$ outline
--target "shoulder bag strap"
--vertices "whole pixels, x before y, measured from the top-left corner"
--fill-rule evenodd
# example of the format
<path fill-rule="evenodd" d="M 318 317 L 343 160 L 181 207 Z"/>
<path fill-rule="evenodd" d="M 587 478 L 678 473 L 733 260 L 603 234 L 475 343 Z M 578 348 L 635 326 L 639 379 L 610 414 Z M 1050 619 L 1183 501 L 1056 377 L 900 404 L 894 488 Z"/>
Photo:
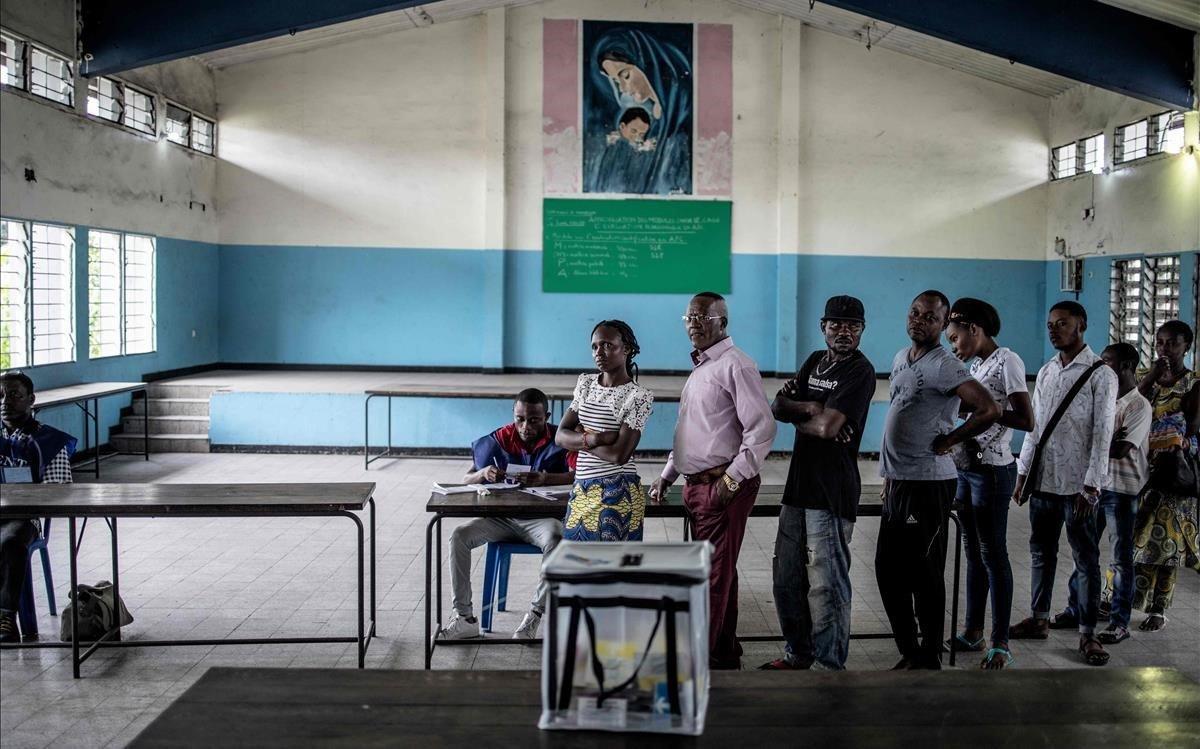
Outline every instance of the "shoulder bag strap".
<path fill-rule="evenodd" d="M 1098 361 L 1082 374 L 1076 381 L 1060 403 L 1047 425 L 1041 434 L 1030 467 L 1029 473 L 1022 493 L 1027 497 L 1033 492 L 1040 479 L 1041 466 L 1044 449 L 1050 437 L 1075 398 L 1087 382 L 1096 371 L 1105 365 L 1102 361 Z"/>

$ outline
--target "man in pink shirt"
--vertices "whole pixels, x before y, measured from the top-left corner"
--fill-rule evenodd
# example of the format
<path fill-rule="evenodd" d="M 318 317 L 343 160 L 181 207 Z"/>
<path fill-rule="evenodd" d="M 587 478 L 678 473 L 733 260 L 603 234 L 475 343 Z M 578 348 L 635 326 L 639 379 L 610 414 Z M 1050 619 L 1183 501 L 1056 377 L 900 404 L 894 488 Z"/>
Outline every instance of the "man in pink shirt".
<path fill-rule="evenodd" d="M 694 368 L 683 389 L 672 451 L 660 478 L 651 487 L 651 500 L 659 504 L 666 499 L 670 486 L 681 474 L 687 483 L 682 497 L 692 519 L 695 538 L 714 544 L 710 582 L 710 614 L 709 629 L 710 667 L 716 669 L 739 669 L 742 650 L 736 638 L 738 585 L 736 566 L 748 518 L 761 482 L 759 475 L 762 463 L 771 448 L 777 429 L 756 363 L 733 344 L 727 333 L 728 311 L 723 296 L 705 291 L 692 298 L 683 319 L 694 350 L 691 354 Z"/>

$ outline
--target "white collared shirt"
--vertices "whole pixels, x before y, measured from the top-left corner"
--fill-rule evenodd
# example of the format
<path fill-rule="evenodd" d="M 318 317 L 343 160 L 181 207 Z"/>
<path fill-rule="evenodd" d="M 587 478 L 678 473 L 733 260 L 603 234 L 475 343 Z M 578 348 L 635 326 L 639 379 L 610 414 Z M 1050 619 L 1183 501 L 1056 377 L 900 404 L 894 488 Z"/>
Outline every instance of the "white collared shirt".
<path fill-rule="evenodd" d="M 1118 385 L 1115 372 L 1103 365 L 1091 377 L 1072 402 L 1044 448 L 1039 479 L 1033 489 L 1060 495 L 1078 495 L 1086 485 L 1099 489 L 1106 485 L 1109 469 L 1109 450 L 1114 430 Z M 1035 418 L 1035 428 L 1024 441 L 1018 462 L 1018 473 L 1023 476 L 1027 475 L 1042 433 L 1057 408 L 1079 377 L 1101 359 L 1086 345 L 1071 362 L 1064 366 L 1058 353 L 1039 370 L 1032 399 Z"/>

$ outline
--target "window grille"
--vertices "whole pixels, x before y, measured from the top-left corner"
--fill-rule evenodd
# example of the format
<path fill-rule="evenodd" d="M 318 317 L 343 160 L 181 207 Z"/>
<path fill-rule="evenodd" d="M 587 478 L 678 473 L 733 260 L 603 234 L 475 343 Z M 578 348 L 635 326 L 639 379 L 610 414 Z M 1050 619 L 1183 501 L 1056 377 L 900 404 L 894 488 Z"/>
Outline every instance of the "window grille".
<path fill-rule="evenodd" d="M 31 282 L 32 366 L 72 361 L 75 357 L 74 291 L 73 274 L 74 252 L 74 229 L 55 225 L 32 223 Z"/>
<path fill-rule="evenodd" d="M 71 63 L 66 59 L 35 46 L 29 48 L 29 92 L 33 94 L 67 106 L 73 106 L 74 96 L 74 77 Z"/>
<path fill-rule="evenodd" d="M 118 123 L 122 121 L 124 106 L 124 86 L 119 81 L 103 77 L 96 77 L 89 82 L 87 112 L 91 116 Z"/>
<path fill-rule="evenodd" d="M 156 320 L 155 297 L 156 271 L 156 240 L 149 236 L 126 234 L 124 238 L 123 277 L 123 341 L 125 354 L 149 353 L 156 350 Z"/>
<path fill-rule="evenodd" d="M 120 355 L 121 350 L 121 237 L 119 233 L 94 230 L 88 232 L 88 296 L 89 358 L 97 358 Z"/>
<path fill-rule="evenodd" d="M 23 90 L 26 86 L 26 68 L 27 42 L 5 33 L 0 33 L 0 83 Z"/>
<path fill-rule="evenodd" d="M 133 87 L 125 86 L 125 103 L 123 124 L 137 131 L 153 135 L 157 134 L 156 125 L 156 110 L 154 97 Z"/>
<path fill-rule="evenodd" d="M 191 147 L 200 152 L 210 155 L 215 154 L 215 122 L 214 122 L 194 114 L 192 121 Z"/>
<path fill-rule="evenodd" d="M 1073 176 L 1077 173 L 1076 164 L 1077 147 L 1075 143 L 1070 143 L 1053 149 L 1052 153 L 1051 176 L 1052 180 L 1062 179 Z"/>
<path fill-rule="evenodd" d="M 191 137 L 191 112 L 168 102 L 165 108 L 164 131 L 168 140 L 183 146 L 189 146 Z"/>
<path fill-rule="evenodd" d="M 1144 258 L 1113 260 L 1110 278 L 1110 342 L 1127 342 L 1137 349 L 1144 365 L 1153 359 L 1155 332 L 1163 323 L 1179 317 L 1180 271 L 1180 260 L 1178 256 L 1156 256 Z"/>
<path fill-rule="evenodd" d="M 29 301 L 30 241 L 28 226 L 25 222 L 2 219 L 0 223 L 0 370 L 28 367 L 30 331 Z"/>

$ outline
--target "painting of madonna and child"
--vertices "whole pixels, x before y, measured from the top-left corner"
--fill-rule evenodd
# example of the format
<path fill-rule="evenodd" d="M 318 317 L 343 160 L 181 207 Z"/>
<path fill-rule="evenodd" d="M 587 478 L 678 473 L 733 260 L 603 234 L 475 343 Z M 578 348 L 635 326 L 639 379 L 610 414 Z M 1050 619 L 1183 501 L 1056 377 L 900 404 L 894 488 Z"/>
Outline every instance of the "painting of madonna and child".
<path fill-rule="evenodd" d="M 693 28 L 692 24 L 584 21 L 582 61 L 583 187 L 584 193 L 613 193 L 655 195 L 692 194 L 693 63 Z"/>

